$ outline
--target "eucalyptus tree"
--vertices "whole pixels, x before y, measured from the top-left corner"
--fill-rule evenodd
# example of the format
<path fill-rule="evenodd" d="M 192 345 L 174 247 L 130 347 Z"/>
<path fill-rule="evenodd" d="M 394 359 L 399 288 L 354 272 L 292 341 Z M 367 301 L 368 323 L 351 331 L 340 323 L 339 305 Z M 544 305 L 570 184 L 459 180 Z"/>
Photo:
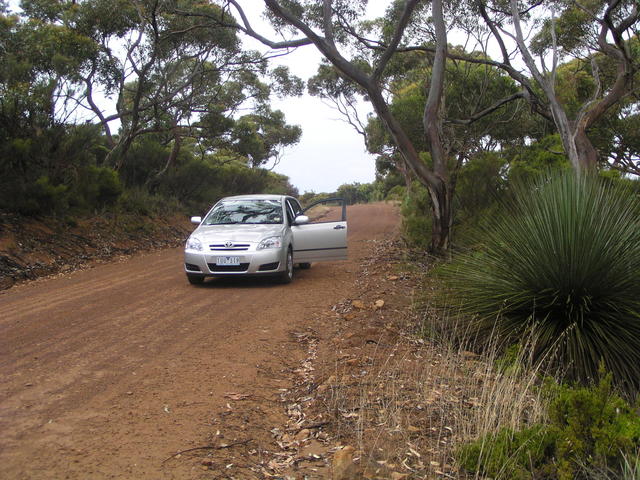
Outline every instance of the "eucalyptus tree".
<path fill-rule="evenodd" d="M 234 148 L 230 139 L 242 130 L 233 126 L 244 110 L 255 110 L 253 135 L 270 136 L 269 156 L 250 160 L 255 167 L 276 156 L 278 147 L 296 142 L 300 135 L 297 129 L 286 124 L 280 112 L 273 112 L 269 105 L 272 94 L 300 93 L 300 82 L 282 68 L 269 70 L 268 59 L 257 52 L 244 49 L 235 30 L 220 26 L 229 16 L 218 5 L 192 0 L 73 0 L 52 2 L 47 0 L 22 0 L 22 14 L 14 16 L 19 25 L 30 26 L 35 52 L 43 51 L 44 56 L 35 63 L 43 68 L 52 65 L 57 68 L 49 76 L 53 92 L 78 114 L 72 121 L 97 120 L 103 129 L 107 150 L 105 164 L 120 170 L 126 162 L 135 161 L 128 153 L 134 141 L 150 133 L 168 148 L 166 160 L 149 178 L 154 182 L 173 166 L 186 137 L 195 140 L 203 150 L 224 146 Z M 56 33 L 60 38 L 57 42 L 43 36 Z M 63 109 L 53 105 L 50 110 L 60 115 Z M 275 125 L 279 125 L 281 138 L 274 137 Z"/>
<path fill-rule="evenodd" d="M 111 1 L 103 0 L 88 0 L 81 3 L 74 19 L 77 25 L 101 46 L 101 51 L 84 77 L 86 100 L 104 128 L 111 150 L 109 156 L 116 169 L 121 168 L 133 141 L 142 134 L 158 133 L 166 137 L 172 149 L 165 166 L 157 174 L 163 174 L 178 154 L 182 138 L 203 136 L 203 129 L 193 124 L 211 109 L 227 112 L 230 117 L 249 96 L 259 96 L 262 102 L 269 96 L 259 90 L 263 90 L 256 76 L 267 68 L 264 62 L 256 53 L 242 51 L 238 38 L 233 31 L 216 27 L 201 21 L 202 17 L 187 17 L 177 13 L 181 8 L 199 9 L 211 14 L 221 13 L 218 7 L 188 0 L 165 1 L 143 0 L 123 3 L 122 8 L 113 13 L 114 20 L 103 24 L 100 20 L 105 9 L 114 7 Z M 96 87 L 103 95 L 115 97 L 115 112 L 105 113 L 94 97 Z M 233 92 L 225 83 L 232 80 L 246 84 L 246 89 Z M 110 123 L 120 121 L 120 129 L 117 137 L 111 134 Z"/>
<path fill-rule="evenodd" d="M 60 177 L 70 174 L 77 163 L 93 155 L 90 148 L 75 150 L 69 146 L 97 138 L 94 129 L 85 126 L 69 127 L 67 123 L 78 105 L 71 99 L 74 94 L 73 87 L 78 80 L 77 72 L 86 67 L 96 52 L 94 44 L 86 38 L 64 25 L 48 22 L 43 13 L 29 17 L 12 13 L 3 4 L 0 9 L 0 204 L 16 205 L 25 191 L 41 177 L 55 174 Z"/>
<path fill-rule="evenodd" d="M 509 76 L 498 70 L 482 65 L 458 61 L 449 61 L 446 68 L 442 130 L 444 144 L 449 157 L 449 162 L 452 175 L 456 175 L 460 167 L 478 154 L 491 151 L 498 152 L 510 147 L 522 144 L 527 135 L 532 135 L 538 127 L 525 103 L 521 101 L 523 95 L 516 83 Z M 420 152 L 428 152 L 428 147 L 420 126 L 420 120 L 427 97 L 422 87 L 423 79 L 429 77 L 430 68 L 424 60 L 422 52 L 414 52 L 410 62 L 406 54 L 385 87 L 390 94 L 391 109 Z M 393 145 L 377 118 L 370 118 L 367 126 L 369 151 L 381 155 L 394 155 Z M 458 50 L 450 46 L 450 51 Z"/>
<path fill-rule="evenodd" d="M 389 20 L 380 28 L 363 21 L 367 1 L 296 0 L 290 1 L 264 0 L 274 25 L 283 33 L 289 28 L 301 37 L 278 42 L 267 38 L 253 28 L 238 0 L 227 0 L 224 4 L 237 13 L 239 20 L 236 27 L 272 48 L 290 48 L 313 44 L 344 79 L 356 85 L 371 103 L 377 115 L 396 146 L 405 165 L 428 190 L 432 205 L 432 230 L 431 249 L 438 254 L 448 249 L 453 216 L 452 203 L 455 181 L 451 166 L 451 152 L 447 147 L 443 133 L 443 107 L 447 58 L 448 54 L 447 29 L 455 17 L 456 5 L 447 5 L 441 0 L 427 2 L 419 0 L 396 1 L 391 3 L 387 16 Z M 429 152 L 429 162 L 425 161 L 411 137 L 391 109 L 385 87 L 386 70 L 397 52 L 407 50 L 409 40 L 430 45 L 428 76 L 422 80 L 427 93 L 421 118 L 421 131 Z M 486 115 L 516 96 L 510 95 L 508 100 L 501 100 L 495 108 L 487 107 L 485 112 L 473 112 Z M 445 5 L 451 14 L 445 17 Z M 409 29 L 412 34 L 407 38 Z"/>
<path fill-rule="evenodd" d="M 634 0 L 589 0 L 585 1 L 563 0 L 549 2 L 509 0 L 475 1 L 470 3 L 489 30 L 491 37 L 499 47 L 502 58 L 494 64 L 503 69 L 524 85 L 532 86 L 530 100 L 545 102 L 547 109 L 546 115 L 552 119 L 560 133 L 565 151 L 576 171 L 596 169 L 599 155 L 588 133 L 608 112 L 635 94 L 637 99 L 637 84 L 635 80 L 640 64 L 638 52 L 638 2 Z M 589 72 L 593 80 L 590 90 L 577 108 L 570 108 L 559 93 L 560 67 L 569 59 L 581 69 Z M 514 66 L 517 60 L 527 69 L 523 73 Z M 512 51 L 509 45 L 516 45 Z"/>

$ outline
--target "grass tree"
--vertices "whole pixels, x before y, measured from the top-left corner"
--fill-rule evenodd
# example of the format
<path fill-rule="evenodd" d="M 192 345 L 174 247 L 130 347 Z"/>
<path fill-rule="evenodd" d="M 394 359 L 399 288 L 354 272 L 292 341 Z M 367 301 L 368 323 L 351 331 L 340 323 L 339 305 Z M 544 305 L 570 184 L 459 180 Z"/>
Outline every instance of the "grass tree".
<path fill-rule="evenodd" d="M 509 344 L 517 343 L 531 334 L 534 359 L 549 361 L 572 378 L 587 382 L 596 377 L 600 361 L 613 373 L 617 383 L 631 393 L 639 392 L 640 378 L 640 204 L 637 198 L 620 186 L 589 175 L 577 175 L 568 171 L 561 175 L 545 178 L 518 191 L 508 212 L 484 234 L 484 251 L 463 256 L 444 271 L 452 292 L 462 304 L 465 316 L 477 329 L 481 338 L 497 337 Z"/>

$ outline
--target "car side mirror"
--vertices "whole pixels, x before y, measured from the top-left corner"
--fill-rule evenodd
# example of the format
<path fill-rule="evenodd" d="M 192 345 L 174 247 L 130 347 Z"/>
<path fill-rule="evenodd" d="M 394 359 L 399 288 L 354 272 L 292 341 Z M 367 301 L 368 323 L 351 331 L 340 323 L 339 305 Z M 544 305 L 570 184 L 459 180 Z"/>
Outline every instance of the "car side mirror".
<path fill-rule="evenodd" d="M 293 223 L 296 225 L 298 225 L 307 224 L 309 221 L 309 217 L 305 215 L 300 215 L 296 217 Z"/>
<path fill-rule="evenodd" d="M 198 216 L 194 216 L 192 217 L 191 218 L 191 223 L 200 225 L 199 224 L 202 222 L 202 217 Z"/>

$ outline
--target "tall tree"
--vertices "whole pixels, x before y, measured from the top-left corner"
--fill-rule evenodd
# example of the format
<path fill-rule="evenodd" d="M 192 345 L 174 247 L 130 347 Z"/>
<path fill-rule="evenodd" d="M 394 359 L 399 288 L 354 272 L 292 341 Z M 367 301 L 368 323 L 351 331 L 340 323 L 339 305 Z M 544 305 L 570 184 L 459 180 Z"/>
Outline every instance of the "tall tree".
<path fill-rule="evenodd" d="M 523 81 L 522 74 L 514 69 L 506 40 L 514 42 L 517 48 L 518 57 L 526 66 L 528 73 L 525 82 L 533 81 L 548 106 L 552 118 L 561 136 L 565 151 L 576 171 L 594 170 L 598 163 L 598 153 L 589 137 L 589 130 L 611 109 L 618 105 L 637 88 L 634 78 L 640 67 L 637 51 L 638 21 L 638 2 L 634 0 L 591 0 L 584 2 L 565 0 L 547 2 L 510 0 L 506 2 L 499 0 L 490 2 L 478 1 L 471 2 L 485 23 L 502 51 L 501 67 L 506 69 L 516 80 Z M 592 91 L 576 111 L 571 112 L 558 94 L 559 67 L 566 58 L 572 58 L 588 67 L 594 80 Z M 607 78 L 602 69 L 602 62 L 615 66 L 614 75 Z"/>
<path fill-rule="evenodd" d="M 240 19 L 238 28 L 272 48 L 284 48 L 313 44 L 343 77 L 357 85 L 366 94 L 380 120 L 396 145 L 405 164 L 428 189 L 432 205 L 432 229 L 431 250 L 439 254 L 449 247 L 451 226 L 453 217 L 452 206 L 455 177 L 451 171 L 450 155 L 443 141 L 442 127 L 443 119 L 442 110 L 448 46 L 444 6 L 442 0 L 433 0 L 430 4 L 416 0 L 392 3 L 388 15 L 391 20 L 380 33 L 380 39 L 368 40 L 360 22 L 367 2 L 331 1 L 290 1 L 264 0 L 266 5 L 276 24 L 292 27 L 304 37 L 288 41 L 271 41 L 253 29 L 238 1 L 228 0 L 227 4 L 236 9 Z M 404 47 L 405 35 L 409 26 L 427 16 L 431 21 L 419 40 L 431 44 L 430 74 L 424 83 L 427 93 L 422 118 L 423 133 L 430 155 L 429 164 L 422 159 L 414 143 L 390 108 L 383 86 L 385 71 L 395 54 Z M 361 48 L 376 53 L 365 61 L 360 53 Z"/>
<path fill-rule="evenodd" d="M 232 135 L 231 128 L 241 108 L 262 110 L 261 118 L 276 121 L 269 107 L 271 93 L 294 94 L 300 91 L 299 81 L 282 68 L 269 71 L 267 58 L 257 52 L 243 49 L 235 30 L 220 26 L 231 19 L 218 5 L 191 0 L 92 0 L 51 2 L 47 0 L 22 0 L 23 15 L 39 25 L 38 33 L 46 28 L 67 31 L 88 46 L 70 55 L 77 66 L 58 78 L 57 82 L 66 82 L 74 89 L 66 98 L 75 108 L 88 109 L 104 129 L 106 142 L 109 149 L 105 163 L 119 170 L 130 158 L 129 151 L 134 141 L 144 135 L 153 134 L 171 147 L 163 166 L 152 176 L 161 177 L 175 161 L 185 138 L 197 139 L 205 149 L 220 143 L 215 137 Z M 282 135 L 290 135 L 284 120 L 280 118 Z M 67 52 L 59 48 L 53 60 Z M 117 135 L 112 132 L 112 125 L 119 125 Z M 220 126 L 213 125 L 212 117 L 219 119 Z M 289 138 L 284 144 L 295 142 L 298 138 Z M 272 145 L 280 144 L 274 137 Z"/>

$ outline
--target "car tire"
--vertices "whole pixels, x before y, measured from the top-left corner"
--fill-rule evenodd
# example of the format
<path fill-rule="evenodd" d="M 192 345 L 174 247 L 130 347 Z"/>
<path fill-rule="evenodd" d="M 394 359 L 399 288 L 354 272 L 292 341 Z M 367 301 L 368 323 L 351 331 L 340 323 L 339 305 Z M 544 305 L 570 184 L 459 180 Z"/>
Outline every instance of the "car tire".
<path fill-rule="evenodd" d="M 204 281 L 204 276 L 200 275 L 187 274 L 187 278 L 190 284 L 195 285 L 199 285 L 203 283 Z"/>
<path fill-rule="evenodd" d="M 306 262 L 304 263 L 300 263 L 298 264 L 300 269 L 310 269 L 311 267 L 311 263 Z"/>
<path fill-rule="evenodd" d="M 293 279 L 293 258 L 292 249 L 288 248 L 285 263 L 285 270 L 281 273 L 279 277 L 280 283 L 285 284 L 291 283 Z"/>

